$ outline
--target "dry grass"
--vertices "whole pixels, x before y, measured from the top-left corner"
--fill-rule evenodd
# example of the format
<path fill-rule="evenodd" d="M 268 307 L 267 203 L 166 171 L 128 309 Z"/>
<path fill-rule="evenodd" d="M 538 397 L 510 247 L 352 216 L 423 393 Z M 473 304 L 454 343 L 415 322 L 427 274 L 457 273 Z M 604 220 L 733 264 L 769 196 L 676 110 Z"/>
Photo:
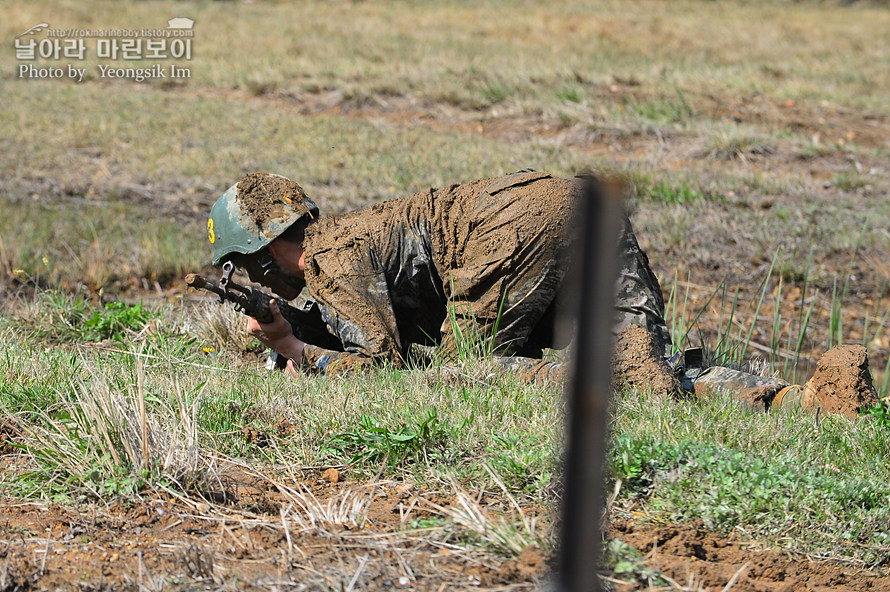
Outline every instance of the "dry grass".
<path fill-rule="evenodd" d="M 177 381 L 171 384 L 174 393 L 170 400 L 146 402 L 144 362 L 137 353 L 134 358 L 135 390 L 122 390 L 107 376 L 97 373 L 90 382 L 78 376 L 56 387 L 53 404 L 46 408 L 27 403 L 19 410 L 6 399 L 0 402 L 8 422 L 24 441 L 37 469 L 26 481 L 37 486 L 30 495 L 52 496 L 58 491 L 85 492 L 97 498 L 133 493 L 162 481 L 172 482 L 180 489 L 193 490 L 206 482 L 210 474 L 198 448 L 197 398 L 184 396 Z"/>
<path fill-rule="evenodd" d="M 828 120 L 820 131 L 818 121 L 837 112 L 885 115 L 887 12 L 881 8 L 823 3 L 683 2 L 524 4 L 505 21 L 500 3 L 380 4 L 179 3 L 175 9 L 196 19 L 194 77 L 184 86 L 98 81 L 80 84 L 14 80 L 11 70 L 0 81 L 8 107 L 0 116 L 1 136 L 25 141 L 2 140 L 0 199 L 13 204 L 13 221 L 0 237 L 0 269 L 39 274 L 51 284 L 113 287 L 134 276 L 166 284 L 207 261 L 199 225 L 212 200 L 232 181 L 248 170 L 274 170 L 300 180 L 327 211 L 340 211 L 423 188 L 531 166 L 565 175 L 588 169 L 646 174 L 650 186 L 673 174 L 693 190 L 728 201 L 716 214 L 739 222 L 742 238 L 739 254 L 708 244 L 731 268 L 772 254 L 778 241 L 788 243 L 789 258 L 799 259 L 812 242 L 820 249 L 847 248 L 859 225 L 855 211 L 868 206 L 878 228 L 889 213 L 871 198 L 888 188 L 882 176 L 857 172 L 882 170 L 881 148 L 856 146 L 872 126 L 865 120 Z M 56 3 L 16 3 L 0 29 L 10 39 L 38 21 L 86 28 L 159 26 L 158 5 L 93 2 L 89 9 L 70 0 Z M 679 262 L 698 259 L 690 237 L 716 235 L 703 221 L 714 209 L 707 203 L 686 206 L 693 223 L 683 232 L 644 221 L 661 217 L 661 207 L 640 199 L 640 235 L 652 245 L 657 271 L 672 274 Z M 821 209 L 825 173 L 834 195 L 855 200 L 830 213 L 838 219 L 818 229 L 798 220 L 793 227 L 759 205 L 766 200 L 784 201 L 796 210 Z M 66 237 L 53 246 L 30 221 L 47 217 L 55 237 Z M 161 225 L 151 217 L 159 210 L 177 217 L 177 224 Z M 886 245 L 870 234 L 865 245 L 874 253 Z M 118 212 L 133 212 L 140 224 L 129 225 Z M 788 100 L 802 110 L 785 115 Z M 81 66 L 95 71 L 94 55 Z M 111 227 L 126 228 L 129 241 Z M 117 252 L 125 241 L 130 252 Z"/>
<path fill-rule="evenodd" d="M 501 2 L 427 4 L 406 2 L 386 4 L 179 3 L 174 11 L 196 19 L 196 50 L 193 62 L 193 83 L 224 88 L 240 87 L 255 94 L 274 92 L 297 94 L 336 87 L 352 97 L 410 93 L 423 98 L 485 104 L 498 84 L 512 90 L 508 102 L 530 107 L 544 99 L 555 101 L 554 90 L 578 79 L 581 86 L 633 79 L 661 96 L 673 95 L 674 86 L 744 92 L 754 89 L 785 98 L 826 98 L 847 104 L 880 107 L 879 92 L 890 84 L 881 59 L 889 50 L 884 32 L 890 20 L 884 8 L 861 6 L 850 8 L 834 3 L 757 2 L 637 1 L 632 6 L 613 0 L 592 6 L 570 0 L 546 5 L 521 1 L 505 20 Z M 9 40 L 37 22 L 49 21 L 54 26 L 141 28 L 162 26 L 169 15 L 155 5 L 94 2 L 88 7 L 71 1 L 14 3 L 0 33 Z M 232 47 L 251 49 L 232 53 Z"/>

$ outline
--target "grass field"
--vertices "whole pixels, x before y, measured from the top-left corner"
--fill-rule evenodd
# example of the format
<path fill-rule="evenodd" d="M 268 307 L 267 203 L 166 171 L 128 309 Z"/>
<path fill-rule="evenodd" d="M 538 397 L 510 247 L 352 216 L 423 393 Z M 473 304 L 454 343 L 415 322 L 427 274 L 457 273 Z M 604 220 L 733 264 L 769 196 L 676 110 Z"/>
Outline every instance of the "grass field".
<path fill-rule="evenodd" d="M 485 360 L 402 371 L 389 368 L 349 378 L 308 376 L 293 380 L 260 369 L 259 345 L 242 334 L 240 316 L 186 291 L 181 278 L 190 271 L 212 274 L 204 229 L 210 204 L 245 172 L 270 170 L 297 180 L 326 212 L 339 212 L 423 189 L 530 167 L 565 175 L 589 171 L 624 179 L 632 221 L 669 300 L 669 323 L 682 346 L 703 343 L 712 357 L 805 381 L 819 355 L 834 343 L 860 343 L 868 347 L 876 386 L 888 396 L 888 340 L 890 112 L 885 95 L 890 82 L 890 13 L 884 3 L 722 1 L 554 2 L 91 2 L 11 0 L 0 28 L 8 44 L 0 68 L 0 468 L 4 525 L 0 530 L 0 589 L 298 589 L 546 589 L 555 550 L 563 419 L 560 392 L 496 375 Z M 835 417 L 751 412 L 732 400 L 664 402 L 642 392 L 615 393 L 611 425 L 606 583 L 616 589 L 763 589 L 778 583 L 761 550 L 787 573 L 837 590 L 879 588 L 890 559 L 890 419 L 884 406 L 854 422 Z M 101 77 L 93 38 L 85 59 L 42 63 L 86 68 L 85 81 L 20 79 L 12 40 L 38 22 L 57 28 L 161 28 L 176 15 L 196 20 L 189 79 L 133 81 Z M 664 528 L 691 528 L 742 549 L 733 559 L 672 548 Z M 658 554 L 635 542 L 662 540 Z M 148 68 L 146 60 L 113 65 Z"/>

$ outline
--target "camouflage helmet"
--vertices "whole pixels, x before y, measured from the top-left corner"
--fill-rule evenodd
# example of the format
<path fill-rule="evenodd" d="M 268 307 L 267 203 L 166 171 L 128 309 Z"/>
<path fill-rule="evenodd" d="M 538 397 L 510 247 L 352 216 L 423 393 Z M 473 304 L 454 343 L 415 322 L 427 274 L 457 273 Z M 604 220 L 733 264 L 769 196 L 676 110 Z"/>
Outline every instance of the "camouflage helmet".
<path fill-rule="evenodd" d="M 317 205 L 307 197 L 299 185 L 283 176 L 264 173 L 250 173 L 228 189 L 216 202 L 212 208 L 207 224 L 208 238 L 213 247 L 213 266 L 220 266 L 224 260 L 236 254 L 252 254 L 262 249 L 303 217 L 315 219 L 320 215 Z"/>

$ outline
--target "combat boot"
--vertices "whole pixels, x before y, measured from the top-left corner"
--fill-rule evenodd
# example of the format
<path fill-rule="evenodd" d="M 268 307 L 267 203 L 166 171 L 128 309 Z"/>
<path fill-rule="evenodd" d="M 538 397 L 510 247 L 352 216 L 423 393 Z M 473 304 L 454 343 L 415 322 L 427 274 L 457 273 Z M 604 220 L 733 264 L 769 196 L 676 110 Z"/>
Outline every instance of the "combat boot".
<path fill-rule="evenodd" d="M 731 394 L 745 405 L 758 410 L 764 410 L 769 409 L 777 395 L 788 387 L 788 383 L 776 378 L 759 376 L 720 366 L 713 366 L 701 372 L 695 380 L 693 387 L 695 395 L 699 398 L 710 398 L 722 392 Z"/>

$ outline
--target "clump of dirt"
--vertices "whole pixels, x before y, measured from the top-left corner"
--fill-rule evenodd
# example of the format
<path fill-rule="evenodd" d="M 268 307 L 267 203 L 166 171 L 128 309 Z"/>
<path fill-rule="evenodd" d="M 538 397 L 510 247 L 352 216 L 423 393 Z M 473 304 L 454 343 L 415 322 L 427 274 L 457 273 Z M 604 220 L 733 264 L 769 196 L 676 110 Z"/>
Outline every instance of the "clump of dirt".
<path fill-rule="evenodd" d="M 516 562 L 516 568 L 522 578 L 525 579 L 539 578 L 545 574 L 549 569 L 548 562 L 550 558 L 549 554 L 535 546 L 528 546 L 521 551 Z"/>
<path fill-rule="evenodd" d="M 285 418 L 280 418 L 274 425 L 276 435 L 281 438 L 291 437 L 299 432 L 299 426 L 293 422 Z"/>
<path fill-rule="evenodd" d="M 804 408 L 814 411 L 821 408 L 822 412 L 828 414 L 839 414 L 851 419 L 856 418 L 860 410 L 877 402 L 878 396 L 870 374 L 866 349 L 858 345 L 841 345 L 833 348 L 824 354 L 820 359 L 815 373 L 806 384 L 802 404 Z"/>
<path fill-rule="evenodd" d="M 259 447 L 264 447 L 270 444 L 269 435 L 251 426 L 244 426 L 242 429 L 245 441 Z"/>
<path fill-rule="evenodd" d="M 241 203 L 242 209 L 247 212 L 256 226 L 261 230 L 271 220 L 285 218 L 292 210 L 302 214 L 310 214 L 309 210 L 305 205 L 303 201 L 306 197 L 304 190 L 295 182 L 281 176 L 255 172 L 245 175 L 239 182 L 237 186 L 238 191 L 237 198 Z"/>
<path fill-rule="evenodd" d="M 612 389 L 632 388 L 651 391 L 662 397 L 670 397 L 679 393 L 679 385 L 666 361 L 660 352 L 655 335 L 636 325 L 631 325 L 620 332 L 616 339 L 615 348 L 612 360 Z"/>
<path fill-rule="evenodd" d="M 0 418 L 0 455 L 12 454 L 20 451 L 14 444 L 16 443 L 18 432 L 14 425 Z"/>

